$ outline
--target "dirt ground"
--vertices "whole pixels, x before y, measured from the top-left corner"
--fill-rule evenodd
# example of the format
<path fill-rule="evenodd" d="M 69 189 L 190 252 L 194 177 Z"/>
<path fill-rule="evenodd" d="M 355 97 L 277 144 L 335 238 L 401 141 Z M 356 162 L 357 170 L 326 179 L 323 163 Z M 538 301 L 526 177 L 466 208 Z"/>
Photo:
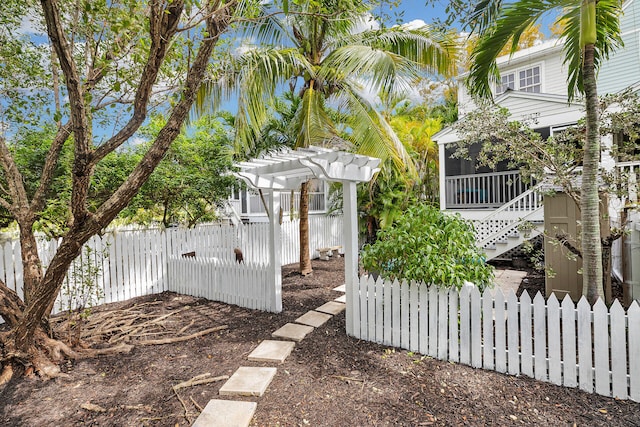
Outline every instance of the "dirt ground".
<path fill-rule="evenodd" d="M 568 426 L 640 426 L 640 404 L 606 398 L 521 377 L 514 377 L 440 361 L 409 352 L 357 340 L 346 336 L 342 313 L 304 339 L 283 364 L 263 397 L 245 399 L 259 402 L 252 426 L 350 426 L 387 425 L 410 426 L 430 425 L 509 426 L 531 425 Z M 183 342 L 163 345 L 138 345 L 128 354 L 69 362 L 64 367 L 65 377 L 45 382 L 31 377 L 14 380 L 0 391 L 0 426 L 185 426 L 191 424 L 210 399 L 219 398 L 218 391 L 224 380 L 172 390 L 174 385 L 201 375 L 205 378 L 230 375 L 240 366 L 270 366 L 266 363 L 249 362 L 246 358 L 259 342 L 269 338 L 273 331 L 308 311 L 341 295 L 331 289 L 343 283 L 343 259 L 329 261 L 313 261 L 314 275 L 303 279 L 291 265 L 283 269 L 283 313 L 271 314 L 169 293 L 160 294 L 102 307 L 97 311 L 127 309 L 154 315 L 171 312 L 172 327 L 191 332 L 226 325 L 225 329 Z"/>

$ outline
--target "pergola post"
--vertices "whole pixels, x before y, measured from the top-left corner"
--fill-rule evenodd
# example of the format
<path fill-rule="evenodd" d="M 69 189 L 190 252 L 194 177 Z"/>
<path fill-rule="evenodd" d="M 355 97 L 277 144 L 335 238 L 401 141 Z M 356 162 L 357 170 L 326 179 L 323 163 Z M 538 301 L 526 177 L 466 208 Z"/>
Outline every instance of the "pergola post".
<path fill-rule="evenodd" d="M 282 305 L 281 290 L 282 286 L 281 273 L 281 228 L 279 218 L 281 203 L 280 191 L 272 190 L 269 195 L 269 280 L 273 281 L 269 287 L 271 306 L 269 311 L 282 312 Z"/>
<path fill-rule="evenodd" d="M 357 201 L 357 191 L 356 182 L 350 181 L 343 181 L 343 217 L 344 239 L 344 258 L 345 280 L 346 302 L 347 307 L 351 307 L 353 302 L 352 290 L 355 283 L 358 279 L 358 224 Z M 349 334 L 353 329 L 353 319 L 348 314 L 346 317 L 346 329 Z"/>

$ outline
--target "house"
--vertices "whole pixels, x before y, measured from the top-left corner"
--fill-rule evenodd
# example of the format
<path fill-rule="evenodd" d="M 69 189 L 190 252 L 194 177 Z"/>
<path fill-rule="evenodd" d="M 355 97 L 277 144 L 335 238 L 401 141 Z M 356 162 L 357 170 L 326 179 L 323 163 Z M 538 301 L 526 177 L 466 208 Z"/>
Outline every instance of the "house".
<path fill-rule="evenodd" d="M 440 171 L 440 206 L 442 210 L 455 212 L 475 223 L 479 245 L 485 248 L 488 259 L 510 258 L 511 253 L 521 245 L 527 237 L 518 232 L 518 226 L 525 220 L 535 226 L 528 238 L 542 234 L 544 214 L 540 194 L 532 183 L 523 179 L 519 170 L 511 168 L 505 163 L 498 164 L 494 170 L 478 166 L 475 156 L 479 153 L 480 145 L 470 148 L 471 160 L 452 157 L 459 137 L 453 128 L 449 127 L 432 137 L 438 143 Z M 562 41 L 555 39 L 517 52 L 511 57 L 505 56 L 497 60 L 502 81 L 494 87 L 496 105 L 509 109 L 512 119 L 534 123 L 534 129 L 544 136 L 552 135 L 576 123 L 583 115 L 583 105 L 578 102 L 569 104 L 567 100 L 567 71 L 562 62 Z M 460 119 L 475 108 L 475 104 L 462 83 L 459 87 L 459 115 Z"/>
<path fill-rule="evenodd" d="M 261 196 L 257 191 L 239 186 L 233 189 L 232 194 L 227 203 L 225 215 L 234 223 L 239 222 L 247 223 L 258 222 L 268 222 L 268 218 L 265 207 L 268 205 L 268 195 Z M 310 181 L 309 192 L 310 199 L 309 206 L 309 216 L 326 215 L 329 210 L 329 184 L 321 180 L 313 179 Z M 288 215 L 293 211 L 295 216 L 299 210 L 300 197 L 298 191 L 292 192 L 284 192 L 280 194 L 281 199 L 282 215 Z"/>
<path fill-rule="evenodd" d="M 474 157 L 478 154 L 480 146 L 470 148 L 470 160 L 451 157 L 459 137 L 454 128 L 450 127 L 433 136 L 439 147 L 440 181 L 440 206 L 442 210 L 458 213 L 463 217 L 473 221 L 476 228 L 478 244 L 485 249 L 488 259 L 510 258 L 526 239 L 537 237 L 544 231 L 544 208 L 541 195 L 536 184 L 523 179 L 519 171 L 508 167 L 506 163 L 498 164 L 494 170 L 479 167 Z M 543 136 L 549 136 L 577 123 L 584 115 L 584 105 L 578 100 L 569 104 L 567 90 L 567 70 L 563 63 L 562 40 L 554 39 L 497 59 L 501 81 L 494 85 L 494 100 L 497 105 L 508 109 L 512 119 L 532 123 L 532 128 Z M 630 0 L 625 3 L 621 24 L 624 47 L 616 51 L 601 68 L 598 77 L 599 94 L 616 93 L 629 87 L 640 89 L 640 0 Z M 637 188 L 640 175 L 640 155 L 632 159 L 607 158 L 603 155 L 602 164 L 626 173 L 632 182 L 625 205 L 638 204 Z M 476 106 L 461 81 L 459 85 L 459 116 L 462 120 Z M 612 220 L 617 220 L 623 207 L 619 200 L 612 200 L 609 206 Z M 614 135 L 603 138 L 603 144 L 615 144 L 625 136 Z M 527 237 L 519 231 L 519 227 L 525 222 L 533 227 Z M 559 218 L 559 223 L 567 222 L 567 218 Z M 640 282 L 637 290 L 640 296 Z M 640 270 L 636 274 L 640 279 Z"/>

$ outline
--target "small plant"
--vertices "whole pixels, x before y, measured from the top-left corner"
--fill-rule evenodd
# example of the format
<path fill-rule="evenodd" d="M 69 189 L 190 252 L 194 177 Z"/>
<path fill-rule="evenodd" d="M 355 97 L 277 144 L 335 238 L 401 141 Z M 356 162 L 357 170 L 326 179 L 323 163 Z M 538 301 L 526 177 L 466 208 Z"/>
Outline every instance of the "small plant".
<path fill-rule="evenodd" d="M 98 282 L 102 275 L 102 260 L 108 257 L 110 247 L 107 245 L 100 250 L 85 246 L 81 254 L 73 263 L 69 270 L 68 277 L 64 282 L 61 291 L 62 305 L 66 308 L 68 342 L 74 346 L 79 343 L 83 326 L 91 312 L 91 308 L 100 303 L 104 297 L 104 292 Z"/>
<path fill-rule="evenodd" d="M 421 204 L 411 207 L 397 218 L 392 227 L 379 231 L 376 242 L 363 248 L 361 256 L 364 268 L 370 272 L 376 272 L 385 279 L 412 280 L 440 286 L 461 288 L 465 282 L 472 282 L 482 290 L 493 283 L 493 268 L 487 264 L 485 256 L 476 245 L 475 234 L 471 223 L 462 219 L 459 215 L 447 215 L 431 205 Z"/>

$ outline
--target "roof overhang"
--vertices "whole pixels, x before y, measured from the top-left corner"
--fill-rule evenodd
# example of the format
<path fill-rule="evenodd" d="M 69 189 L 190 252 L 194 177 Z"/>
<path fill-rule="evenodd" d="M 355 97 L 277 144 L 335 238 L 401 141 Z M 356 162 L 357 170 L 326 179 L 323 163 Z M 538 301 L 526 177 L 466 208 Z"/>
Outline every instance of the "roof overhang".
<path fill-rule="evenodd" d="M 233 174 L 242 179 L 249 185 L 257 189 L 274 190 L 297 190 L 302 183 L 314 178 L 330 181 L 368 182 L 379 169 L 380 159 L 361 155 L 314 146 L 295 150 L 285 149 L 268 153 L 258 158 L 234 164 L 239 170 Z"/>

